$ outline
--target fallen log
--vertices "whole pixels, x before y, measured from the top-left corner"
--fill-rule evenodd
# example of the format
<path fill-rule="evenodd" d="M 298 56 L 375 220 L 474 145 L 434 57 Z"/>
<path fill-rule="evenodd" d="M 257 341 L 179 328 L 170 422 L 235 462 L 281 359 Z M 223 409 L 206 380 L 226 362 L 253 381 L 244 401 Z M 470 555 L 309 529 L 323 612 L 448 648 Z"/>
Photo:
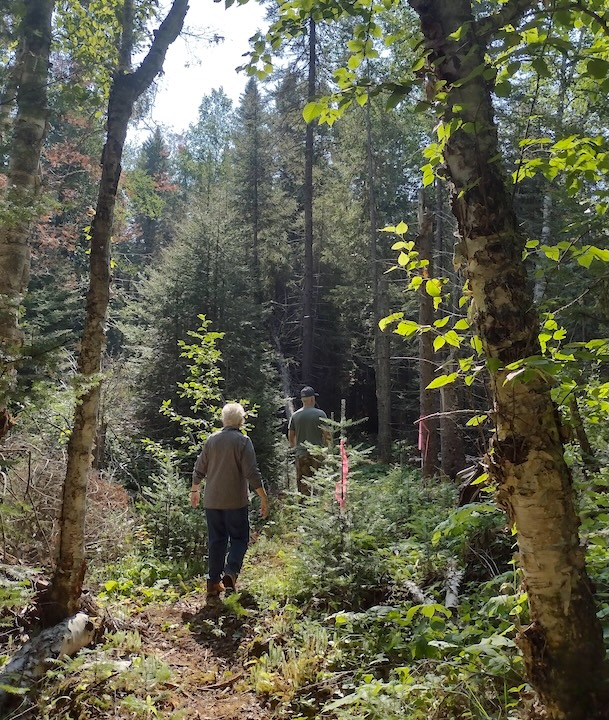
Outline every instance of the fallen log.
<path fill-rule="evenodd" d="M 10 700 L 23 695 L 38 680 L 44 675 L 51 661 L 62 657 L 74 655 L 77 651 L 91 643 L 95 634 L 95 626 L 86 613 L 79 613 L 50 628 L 45 629 L 38 635 L 26 643 L 19 649 L 0 673 L 0 712 Z"/>
<path fill-rule="evenodd" d="M 422 605 L 430 604 L 434 602 L 433 598 L 425 594 L 424 590 L 417 585 L 413 582 L 409 580 L 405 580 L 402 584 L 403 588 L 407 591 L 410 596 L 417 604 Z"/>
<path fill-rule="evenodd" d="M 445 578 L 446 583 L 445 588 L 445 600 L 444 605 L 451 613 L 454 617 L 458 609 L 459 603 L 459 595 L 460 585 L 464 575 L 464 570 L 458 567 L 456 560 L 449 560 L 446 571 Z"/>

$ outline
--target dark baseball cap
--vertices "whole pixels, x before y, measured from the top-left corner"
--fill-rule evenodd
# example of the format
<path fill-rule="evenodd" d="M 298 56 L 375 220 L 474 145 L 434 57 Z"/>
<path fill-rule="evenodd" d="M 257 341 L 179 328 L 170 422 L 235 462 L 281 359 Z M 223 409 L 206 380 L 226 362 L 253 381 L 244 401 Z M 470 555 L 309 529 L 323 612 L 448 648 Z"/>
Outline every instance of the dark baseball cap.
<path fill-rule="evenodd" d="M 300 393 L 300 397 L 302 398 L 307 397 L 317 397 L 318 395 L 311 386 L 306 386 L 301 389 Z"/>

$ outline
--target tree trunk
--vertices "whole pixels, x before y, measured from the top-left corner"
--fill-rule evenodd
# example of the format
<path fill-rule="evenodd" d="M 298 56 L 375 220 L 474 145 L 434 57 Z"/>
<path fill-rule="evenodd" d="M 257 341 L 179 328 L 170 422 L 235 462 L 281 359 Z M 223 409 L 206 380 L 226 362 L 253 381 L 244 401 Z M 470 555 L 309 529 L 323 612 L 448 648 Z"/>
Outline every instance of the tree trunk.
<path fill-rule="evenodd" d="M 305 149 L 304 198 L 304 266 L 303 299 L 302 348 L 301 379 L 303 383 L 313 383 L 314 327 L 313 286 L 314 277 L 313 266 L 313 184 L 314 124 L 312 120 L 306 126 Z M 311 101 L 314 97 L 316 89 L 316 24 L 311 16 L 309 20 L 308 67 L 308 100 Z"/>
<path fill-rule="evenodd" d="M 571 419 L 571 425 L 580 448 L 584 474 L 598 472 L 600 468 L 600 464 L 595 455 L 586 431 L 583 420 L 580 413 L 577 399 L 573 394 L 569 400 L 569 407 Z"/>
<path fill-rule="evenodd" d="M 40 156 L 47 126 L 47 94 L 52 14 L 55 0 L 41 0 L 27 3 L 20 29 L 20 46 L 17 65 L 14 70 L 17 86 L 16 99 L 17 109 L 9 155 L 8 179 L 0 222 L 0 438 L 8 431 L 12 422 L 7 408 L 14 384 L 17 361 L 23 341 L 23 337 L 18 320 L 20 306 L 28 285 L 30 272 L 30 252 L 29 237 L 32 220 L 38 211 L 35 203 L 40 187 Z"/>
<path fill-rule="evenodd" d="M 464 469 L 466 463 L 464 439 L 460 431 L 459 414 L 462 408 L 456 383 L 451 383 L 440 388 L 441 408 L 441 468 L 444 475 L 455 481 L 459 472 Z M 445 372 L 449 374 L 456 371 L 456 363 L 451 353 L 444 362 Z"/>
<path fill-rule="evenodd" d="M 460 429 L 459 412 L 462 408 L 456 382 L 440 388 L 440 428 L 441 470 L 443 474 L 453 480 L 457 479 L 457 475 L 465 466 L 465 447 Z M 452 265 L 450 247 L 444 248 L 444 184 L 436 179 L 435 188 L 436 203 L 435 212 L 435 245 L 439 253 L 438 274 L 451 278 L 451 300 L 452 308 L 448 311 L 457 314 L 457 299 L 462 284 Z M 453 361 L 445 347 L 441 352 L 441 361 L 446 363 L 445 372 L 449 373 L 454 371 Z"/>
<path fill-rule="evenodd" d="M 606 717 L 609 694 L 608 674 L 600 624 L 596 616 L 592 592 L 585 568 L 584 549 L 577 538 L 579 521 L 575 511 L 570 473 L 564 459 L 557 409 L 551 399 L 549 386 L 538 373 L 527 381 L 509 380 L 505 365 L 539 353 L 537 317 L 522 257 L 524 244 L 506 186 L 504 170 L 497 161 L 499 151 L 489 85 L 477 68 L 484 64 L 485 46 L 480 38 L 486 37 L 493 20 L 485 19 L 485 35 L 477 28 L 469 0 L 408 0 L 420 17 L 429 64 L 437 80 L 445 82 L 444 123 L 461 120 L 470 132 L 454 128 L 444 147 L 445 169 L 453 185 L 453 210 L 458 222 L 466 274 L 473 297 L 476 326 L 489 362 L 496 428 L 492 451 L 486 459 L 498 487 L 498 498 L 518 531 L 520 562 L 530 605 L 531 621 L 519 637 L 528 677 L 552 720 L 590 720 Z M 496 27 L 515 21 L 531 3 L 517 0 L 504 7 Z"/>
<path fill-rule="evenodd" d="M 419 448 L 421 455 L 421 467 L 423 480 L 432 478 L 437 468 L 439 445 L 438 429 L 439 425 L 436 415 L 437 399 L 437 392 L 426 388 L 435 376 L 433 337 L 432 332 L 424 332 L 419 336 L 419 376 L 420 380 L 419 399 Z M 427 267 L 429 275 L 433 277 L 434 268 L 433 255 L 433 218 L 426 205 L 425 194 L 422 190 L 419 196 L 418 219 L 419 232 L 417 240 L 417 248 L 421 260 L 428 260 L 429 264 Z M 419 323 L 423 325 L 432 325 L 434 318 L 433 298 L 426 292 L 424 286 L 420 289 Z"/>
<path fill-rule="evenodd" d="M 96 433 L 100 391 L 100 365 L 105 342 L 105 327 L 110 285 L 110 246 L 117 189 L 121 171 L 122 154 L 129 121 L 135 100 L 147 89 L 162 68 L 167 48 L 179 36 L 188 7 L 188 0 L 175 0 L 167 16 L 156 32 L 154 41 L 146 57 L 138 69 L 132 73 L 121 70 L 114 77 L 110 92 L 107 123 L 107 137 L 102 156 L 102 172 L 96 210 L 91 229 L 90 282 L 87 298 L 85 325 L 81 342 L 78 370 L 81 376 L 81 392 L 75 412 L 74 424 L 68 447 L 68 461 L 64 485 L 60 532 L 59 556 L 49 595 L 47 619 L 53 622 L 74 613 L 78 607 L 86 568 L 84 542 L 87 480 L 91 465 L 93 445 Z"/>
<path fill-rule="evenodd" d="M 383 332 L 379 326 L 379 321 L 390 313 L 387 292 L 387 283 L 384 275 L 379 269 L 378 246 L 378 232 L 376 210 L 375 177 L 374 159 L 372 143 L 372 131 L 370 113 L 370 101 L 366 105 L 367 160 L 370 248 L 370 268 L 373 303 L 375 385 L 378 425 L 376 449 L 378 458 L 382 463 L 389 464 L 391 460 L 391 381 L 390 370 L 391 338 L 389 332 Z"/>

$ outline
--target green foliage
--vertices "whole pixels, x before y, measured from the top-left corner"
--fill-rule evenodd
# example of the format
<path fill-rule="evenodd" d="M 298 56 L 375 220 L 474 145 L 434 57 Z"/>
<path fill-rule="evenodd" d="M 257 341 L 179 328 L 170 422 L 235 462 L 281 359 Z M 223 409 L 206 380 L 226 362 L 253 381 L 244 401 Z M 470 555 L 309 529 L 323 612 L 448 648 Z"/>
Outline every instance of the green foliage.
<path fill-rule="evenodd" d="M 158 470 L 149 477 L 149 483 L 142 493 L 142 498 L 136 505 L 155 552 L 161 557 L 174 562 L 188 564 L 195 567 L 200 566 L 206 554 L 204 517 L 201 511 L 190 507 L 188 489 L 190 482 L 180 476 L 175 454 L 165 451 L 160 445 L 149 442 L 147 446 L 157 463 Z"/>
<path fill-rule="evenodd" d="M 165 708 L 170 707 L 171 689 L 167 686 L 172 677 L 169 666 L 162 660 L 154 656 L 147 656 L 141 652 L 141 640 L 135 633 L 107 634 L 105 646 L 101 649 L 83 650 L 76 657 L 57 660 L 46 674 L 37 703 L 38 717 L 44 720 L 60 717 L 76 717 L 89 719 L 106 717 L 111 713 L 116 716 L 145 720 L 151 717 L 178 718 L 176 714 L 161 714 Z"/>
<path fill-rule="evenodd" d="M 161 406 L 161 413 L 179 425 L 181 433 L 178 440 L 190 454 L 198 450 L 217 422 L 218 414 L 222 404 L 221 384 L 222 380 L 220 368 L 221 353 L 217 346 L 217 341 L 223 338 L 224 334 L 208 330 L 210 323 L 203 315 L 199 315 L 200 325 L 197 331 L 188 331 L 187 335 L 197 341 L 189 343 L 179 339 L 178 345 L 181 350 L 180 356 L 188 361 L 188 375 L 185 381 L 177 383 L 179 390 L 179 397 L 188 400 L 191 415 L 177 413 L 173 408 L 170 400 L 164 401 Z"/>
<path fill-rule="evenodd" d="M 451 485 L 422 486 L 417 474 L 369 465 L 360 449 L 348 449 L 354 471 L 350 478 L 346 514 L 342 514 L 333 498 L 337 460 L 330 455 L 314 478 L 314 496 L 284 506 L 269 529 L 254 547 L 246 575 L 268 609 L 260 617 L 253 644 L 252 682 L 259 694 L 289 707 L 292 715 L 318 713 L 338 718 L 428 718 L 439 712 L 438 717 L 508 718 L 527 692 L 522 679 L 522 663 L 514 643 L 515 625 L 526 620 L 526 595 L 519 590 L 519 579 L 511 564 L 512 538 L 504 532 L 500 515 L 493 506 L 452 510 L 455 494 Z M 443 605 L 443 577 L 452 558 L 467 567 L 458 614 L 454 617 Z"/>
<path fill-rule="evenodd" d="M 580 534 L 587 547 L 586 562 L 587 571 L 596 588 L 595 597 L 598 615 L 601 620 L 606 647 L 609 648 L 609 504 L 609 471 L 608 458 L 605 454 L 602 467 L 594 474 L 587 477 L 576 475 L 576 485 L 581 523 Z"/>
<path fill-rule="evenodd" d="M 38 571 L 38 568 L 22 568 L 18 566 L 11 566 L 0 564 L 0 628 L 10 628 L 13 621 L 14 613 L 29 603 L 34 596 L 33 581 Z M 3 502 L 2 514 L 5 518 L 5 509 L 10 517 L 11 510 L 6 508 Z M 3 535 L 6 539 L 4 521 L 2 520 Z"/>

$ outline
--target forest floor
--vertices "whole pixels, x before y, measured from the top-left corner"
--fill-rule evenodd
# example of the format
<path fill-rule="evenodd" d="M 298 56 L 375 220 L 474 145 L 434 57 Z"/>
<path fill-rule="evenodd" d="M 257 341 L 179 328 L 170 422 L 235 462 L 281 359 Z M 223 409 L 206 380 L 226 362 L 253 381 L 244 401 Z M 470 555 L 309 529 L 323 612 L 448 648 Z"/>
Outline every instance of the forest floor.
<path fill-rule="evenodd" d="M 270 709 L 262 707 L 259 700 L 246 685 L 247 670 L 243 664 L 246 653 L 240 652 L 241 644 L 248 641 L 251 617 L 237 617 L 222 603 L 207 605 L 204 594 L 183 598 L 170 605 L 150 605 L 130 617 L 129 628 L 138 632 L 142 640 L 141 653 L 149 657 L 154 657 L 166 664 L 171 672 L 171 680 L 166 687 L 171 690 L 167 697 L 165 709 L 177 713 L 187 711 L 186 717 L 193 720 L 265 720 L 271 717 Z M 247 596 L 241 598 L 241 604 L 246 600 Z"/>
<path fill-rule="evenodd" d="M 146 698 L 148 681 L 154 698 L 153 716 L 192 720 L 267 720 L 273 716 L 272 708 L 264 706 L 248 685 L 247 646 L 251 648 L 254 624 L 258 621 L 254 598 L 244 591 L 238 595 L 238 603 L 222 602 L 207 604 L 204 591 L 191 593 L 172 602 L 160 602 L 129 610 L 128 615 L 115 624 L 127 638 L 122 641 L 123 648 L 118 653 L 119 658 L 132 658 L 126 662 L 131 666 L 133 657 L 145 658 L 152 661 L 150 675 L 140 676 L 140 687 L 129 690 L 142 699 Z M 87 706 L 95 696 L 107 702 L 114 693 L 115 702 L 110 717 L 122 719 L 135 717 L 120 701 L 127 692 L 112 687 L 112 678 L 116 672 L 89 685 L 86 691 L 88 698 L 83 700 Z M 71 671 L 72 678 L 64 692 L 69 707 L 56 706 L 50 717 L 82 717 L 71 713 L 84 698 L 74 701 L 79 692 L 74 692 L 80 673 Z M 10 656 L 24 638 L 16 627 L 0 634 L 0 655 Z M 1 718 L 31 718 L 40 717 L 35 693 L 33 706 L 28 703 L 3 709 L 9 714 L 0 713 Z M 94 643 L 89 657 L 96 658 L 105 640 L 100 635 Z M 136 653 L 128 652 L 129 637 L 136 638 Z M 101 717 L 107 714 L 94 711 L 85 717 Z M 108 616 L 102 622 L 107 628 Z M 235 612 L 234 606 L 240 608 L 241 612 Z"/>

